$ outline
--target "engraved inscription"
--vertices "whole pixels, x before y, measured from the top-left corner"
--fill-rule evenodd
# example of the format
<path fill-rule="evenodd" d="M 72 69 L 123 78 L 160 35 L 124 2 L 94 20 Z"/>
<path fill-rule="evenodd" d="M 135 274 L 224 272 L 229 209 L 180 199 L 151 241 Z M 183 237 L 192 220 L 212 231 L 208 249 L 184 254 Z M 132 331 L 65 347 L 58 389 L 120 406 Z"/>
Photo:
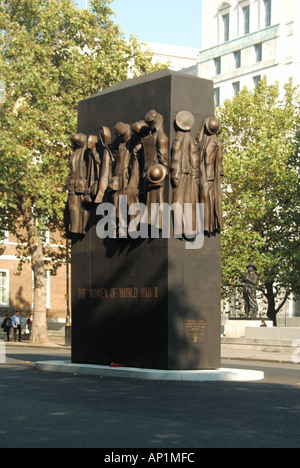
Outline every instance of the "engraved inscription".
<path fill-rule="evenodd" d="M 206 343 L 207 326 L 207 322 L 203 320 L 197 319 L 189 319 L 191 320 L 186 320 L 184 324 L 185 328 L 185 334 L 189 342 L 196 344 L 202 344 Z"/>
<path fill-rule="evenodd" d="M 144 299 L 159 299 L 159 287 L 129 287 L 123 288 L 79 288 L 77 291 L 77 295 L 78 299 L 106 300 L 123 299 L 129 300 Z"/>

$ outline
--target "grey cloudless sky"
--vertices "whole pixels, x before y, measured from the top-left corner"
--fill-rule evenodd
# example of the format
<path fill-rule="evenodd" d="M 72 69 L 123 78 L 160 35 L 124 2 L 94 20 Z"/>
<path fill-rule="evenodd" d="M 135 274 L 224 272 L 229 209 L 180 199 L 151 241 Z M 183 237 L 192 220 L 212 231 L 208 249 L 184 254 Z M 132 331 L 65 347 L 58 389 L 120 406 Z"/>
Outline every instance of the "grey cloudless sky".
<path fill-rule="evenodd" d="M 128 37 L 132 34 L 136 35 L 140 41 L 147 42 L 153 42 L 171 45 L 196 48 L 201 49 L 201 22 L 202 0 L 151 0 L 147 3 L 140 0 L 114 0 L 111 4 L 111 9 L 118 14 L 113 21 L 121 27 L 126 37 Z M 84 8 L 88 0 L 75 0 L 80 8 Z"/>

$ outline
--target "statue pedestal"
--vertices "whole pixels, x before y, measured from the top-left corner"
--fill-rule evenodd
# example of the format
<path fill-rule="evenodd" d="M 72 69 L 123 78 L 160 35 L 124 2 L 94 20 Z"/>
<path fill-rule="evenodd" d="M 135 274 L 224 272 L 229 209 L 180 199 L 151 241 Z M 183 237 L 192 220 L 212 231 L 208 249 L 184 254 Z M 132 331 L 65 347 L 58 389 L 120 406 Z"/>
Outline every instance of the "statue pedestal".
<path fill-rule="evenodd" d="M 245 337 L 246 333 L 246 328 L 260 328 L 262 320 L 265 320 L 267 327 L 273 327 L 273 322 L 266 319 L 250 319 L 245 318 L 243 319 L 231 319 L 226 321 L 225 328 L 225 336 L 229 338 L 236 338 Z"/>
<path fill-rule="evenodd" d="M 196 250 L 186 250 L 186 241 L 173 238 L 172 228 L 170 239 L 98 239 L 96 232 L 96 226 L 100 219 L 94 206 L 91 215 L 88 232 L 84 238 L 78 236 L 73 238 L 72 247 L 72 363 L 107 365 L 113 363 L 131 367 L 173 370 L 180 369 L 184 370 L 215 369 L 220 368 L 221 292 L 221 249 L 220 234 L 205 239 L 203 248 Z M 209 81 L 165 70 L 117 85 L 80 103 L 78 131 L 90 135 L 98 135 L 100 127 L 104 125 L 113 129 L 117 121 L 130 124 L 143 119 L 152 108 L 163 115 L 165 132 L 168 137 L 170 148 L 175 137 L 174 118 L 180 110 L 190 111 L 195 117 L 196 122 L 193 135 L 195 137 L 204 119 L 214 113 L 213 83 Z M 172 204 L 172 189 L 168 175 L 164 197 L 166 203 Z"/>

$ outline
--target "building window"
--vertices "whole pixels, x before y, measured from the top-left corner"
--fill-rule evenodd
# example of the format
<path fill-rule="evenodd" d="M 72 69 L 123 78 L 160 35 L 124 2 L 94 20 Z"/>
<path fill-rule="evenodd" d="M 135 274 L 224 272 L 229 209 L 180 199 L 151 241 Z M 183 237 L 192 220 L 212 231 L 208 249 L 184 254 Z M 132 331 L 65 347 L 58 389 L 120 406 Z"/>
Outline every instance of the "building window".
<path fill-rule="evenodd" d="M 243 8 L 244 22 L 244 33 L 245 35 L 250 33 L 250 6 L 247 6 Z"/>
<path fill-rule="evenodd" d="M 233 83 L 233 86 L 234 96 L 237 96 L 239 94 L 240 90 L 240 82 L 237 82 Z"/>
<path fill-rule="evenodd" d="M 272 0 L 264 0 L 265 10 L 265 26 L 267 27 L 271 26 L 272 20 Z"/>
<path fill-rule="evenodd" d="M 256 75 L 253 79 L 254 83 L 254 85 L 256 88 L 261 80 L 261 75 L 257 76 Z"/>
<path fill-rule="evenodd" d="M 236 51 L 234 54 L 235 65 L 235 69 L 237 69 L 241 68 L 241 51 Z"/>
<path fill-rule="evenodd" d="M 262 43 L 255 45 L 256 62 L 258 62 L 256 63 L 262 62 Z"/>
<path fill-rule="evenodd" d="M 1 270 L 0 273 L 0 307 L 8 307 L 9 305 L 9 272 L 6 270 Z"/>
<path fill-rule="evenodd" d="M 9 240 L 9 232 L 7 231 L 4 231 L 0 232 L 0 243 L 2 243 L 7 244 Z"/>
<path fill-rule="evenodd" d="M 215 63 L 215 73 L 216 75 L 220 75 L 221 73 L 221 57 L 219 57 L 214 59 Z"/>
<path fill-rule="evenodd" d="M 214 91 L 214 95 L 215 99 L 216 107 L 219 107 L 220 105 L 220 88 L 216 88 Z"/>
<path fill-rule="evenodd" d="M 224 41 L 227 42 L 230 40 L 230 16 L 231 15 L 227 14 L 223 16 L 224 30 Z"/>

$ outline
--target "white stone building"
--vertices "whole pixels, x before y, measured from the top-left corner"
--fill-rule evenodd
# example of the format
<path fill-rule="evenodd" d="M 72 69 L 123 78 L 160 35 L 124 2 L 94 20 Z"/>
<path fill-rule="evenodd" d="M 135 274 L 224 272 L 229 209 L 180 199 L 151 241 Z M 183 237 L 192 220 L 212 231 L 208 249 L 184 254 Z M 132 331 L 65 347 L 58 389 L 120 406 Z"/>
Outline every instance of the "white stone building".
<path fill-rule="evenodd" d="M 164 63 L 170 63 L 169 68 L 174 71 L 178 71 L 182 69 L 191 67 L 197 65 L 198 59 L 199 49 L 162 44 L 154 43 L 147 43 L 148 47 L 153 51 L 153 63 L 159 62 Z"/>
<path fill-rule="evenodd" d="M 292 75 L 296 84 L 300 84 L 300 0 L 231 0 L 227 1 L 215 0 L 202 0 L 203 4 L 202 21 L 202 49 L 199 54 L 197 64 L 184 70 L 186 73 L 214 80 L 215 94 L 217 105 L 222 104 L 226 98 L 230 99 L 246 85 L 251 90 L 265 74 L 270 84 L 277 80 L 283 86 Z"/>
<path fill-rule="evenodd" d="M 282 88 L 292 76 L 295 84 L 300 85 L 300 0 L 202 0 L 202 49 L 199 54 L 197 64 L 183 70 L 186 73 L 204 78 L 213 80 L 215 92 L 216 104 L 221 105 L 225 99 L 231 99 L 245 86 L 249 89 L 253 89 L 262 77 L 267 76 L 268 82 L 273 83 L 277 80 Z M 293 320 L 295 316 L 300 317 L 300 301 L 289 300 L 280 314 L 281 325 L 286 325 L 286 319 Z M 238 301 L 236 297 L 231 304 L 227 304 L 226 309 L 235 309 Z M 260 300 L 260 312 L 263 313 L 264 305 Z"/>

